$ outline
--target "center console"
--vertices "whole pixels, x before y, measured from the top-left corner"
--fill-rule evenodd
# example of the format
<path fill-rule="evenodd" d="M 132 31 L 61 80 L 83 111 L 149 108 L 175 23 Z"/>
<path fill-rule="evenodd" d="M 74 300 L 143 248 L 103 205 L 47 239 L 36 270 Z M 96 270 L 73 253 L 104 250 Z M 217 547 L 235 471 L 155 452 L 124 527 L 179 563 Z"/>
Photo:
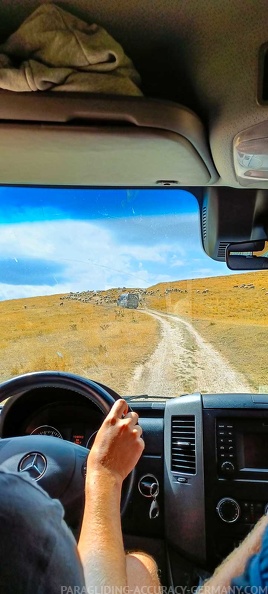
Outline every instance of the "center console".
<path fill-rule="evenodd" d="M 166 402 L 165 419 L 165 496 L 167 541 L 174 549 L 189 558 L 197 565 L 213 570 L 244 538 L 263 514 L 268 513 L 268 395 L 238 394 L 209 394 L 205 395 L 193 394 Z"/>
<path fill-rule="evenodd" d="M 224 409 L 217 407 L 218 402 L 213 396 L 209 402 L 209 396 L 203 397 L 204 466 L 205 500 L 206 534 L 207 560 L 213 565 L 217 563 L 239 544 L 260 518 L 268 509 L 268 396 L 261 397 L 248 395 L 231 395 L 227 396 Z"/>

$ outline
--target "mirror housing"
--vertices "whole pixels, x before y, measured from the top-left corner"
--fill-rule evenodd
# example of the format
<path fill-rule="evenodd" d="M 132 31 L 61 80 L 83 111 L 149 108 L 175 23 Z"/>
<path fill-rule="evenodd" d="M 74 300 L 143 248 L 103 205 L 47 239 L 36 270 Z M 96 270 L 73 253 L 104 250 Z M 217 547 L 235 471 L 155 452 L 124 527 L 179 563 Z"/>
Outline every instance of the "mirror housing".
<path fill-rule="evenodd" d="M 226 264 L 230 270 L 261 270 L 268 269 L 268 241 L 262 240 L 257 241 L 252 241 L 236 243 L 230 243 L 226 249 Z"/>

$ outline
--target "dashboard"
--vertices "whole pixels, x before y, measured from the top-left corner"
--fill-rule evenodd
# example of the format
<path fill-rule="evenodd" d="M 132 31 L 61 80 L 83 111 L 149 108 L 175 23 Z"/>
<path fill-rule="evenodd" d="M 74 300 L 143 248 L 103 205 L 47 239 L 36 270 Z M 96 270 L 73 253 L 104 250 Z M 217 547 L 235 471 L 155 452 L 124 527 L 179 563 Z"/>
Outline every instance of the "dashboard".
<path fill-rule="evenodd" d="M 70 404 L 68 400 L 60 403 L 51 404 L 43 407 L 36 412 L 29 416 L 21 426 L 21 435 L 45 435 L 57 437 L 85 447 L 89 449 L 92 447 L 96 433 L 103 419 L 103 415 L 93 408 L 92 410 L 81 404 L 77 406 L 74 404 Z"/>
<path fill-rule="evenodd" d="M 47 435 L 63 439 L 88 448 L 92 447 L 95 435 L 104 418 L 103 414 L 96 406 L 91 403 L 86 401 L 80 394 L 70 390 L 50 387 L 31 390 L 24 393 L 23 402 L 23 410 L 21 407 L 21 399 L 17 400 L 15 406 L 11 408 L 5 422 L 4 432 L 2 429 L 2 437 L 30 435 Z"/>
<path fill-rule="evenodd" d="M 148 400 L 131 402 L 132 409 L 138 412 L 145 442 L 145 450 L 137 466 L 131 497 L 122 520 L 126 546 L 131 547 L 142 546 L 150 552 L 167 571 L 167 565 L 164 559 L 168 550 L 169 561 L 168 565 L 173 583 L 181 583 L 181 572 L 187 560 L 189 567 L 202 567 L 210 571 L 241 541 L 261 516 L 268 511 L 268 395 L 240 394 L 193 394 L 170 399 L 165 402 Z M 67 441 L 90 449 L 105 414 L 95 405 L 78 392 L 69 389 L 45 387 L 32 390 L 30 386 L 3 408 L 1 419 L 1 438 L 9 438 L 19 436 L 44 435 Z"/>

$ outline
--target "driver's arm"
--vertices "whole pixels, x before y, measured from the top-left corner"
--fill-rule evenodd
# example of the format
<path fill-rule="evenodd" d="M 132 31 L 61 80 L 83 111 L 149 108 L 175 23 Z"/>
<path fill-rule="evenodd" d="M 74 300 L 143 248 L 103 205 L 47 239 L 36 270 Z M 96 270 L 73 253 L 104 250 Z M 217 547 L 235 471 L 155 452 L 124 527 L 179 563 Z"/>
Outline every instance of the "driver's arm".
<path fill-rule="evenodd" d="M 78 549 L 84 569 L 87 587 L 93 588 L 103 586 L 124 588 L 129 585 L 129 581 L 135 579 L 139 580 L 139 573 L 144 584 L 150 582 L 151 577 L 148 573 L 142 557 L 131 557 L 127 559 L 124 551 L 121 526 L 120 505 L 122 482 L 135 466 L 141 455 L 144 448 L 144 444 L 141 434 L 141 428 L 137 424 L 138 416 L 135 412 L 127 413 L 128 407 L 124 400 L 117 400 L 99 430 L 88 458 L 85 497 L 85 506 L 82 527 L 78 545 Z M 148 569 L 156 573 L 153 561 L 148 556 Z M 156 574 L 154 584 L 159 582 Z"/>
<path fill-rule="evenodd" d="M 198 594 L 226 594 L 230 588 L 234 592 L 234 586 L 237 586 L 237 592 L 250 594 L 252 586 L 252 592 L 262 591 L 261 588 L 265 585 L 267 592 L 268 580 L 268 530 L 265 529 L 268 527 L 268 516 L 263 516 L 238 548 L 234 550 L 216 570 L 210 579 L 206 581 L 202 587 L 198 590 Z M 266 582 L 264 585 L 262 573 L 265 579 L 266 574 Z"/>

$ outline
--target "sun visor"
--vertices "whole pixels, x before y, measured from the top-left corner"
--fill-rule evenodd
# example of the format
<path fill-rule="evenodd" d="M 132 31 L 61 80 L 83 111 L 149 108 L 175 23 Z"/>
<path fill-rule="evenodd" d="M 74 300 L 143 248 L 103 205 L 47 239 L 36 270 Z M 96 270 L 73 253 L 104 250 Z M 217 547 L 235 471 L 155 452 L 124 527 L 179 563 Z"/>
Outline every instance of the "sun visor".
<path fill-rule="evenodd" d="M 225 254 L 227 246 L 231 243 L 267 239 L 268 225 L 268 190 L 241 190 L 230 188 L 215 187 L 208 189 L 206 195 L 200 208 L 202 240 L 205 252 L 212 258 L 216 260 L 225 262 Z"/>
<path fill-rule="evenodd" d="M 198 117 L 191 111 L 174 103 L 140 97 L 102 96 L 73 93 L 17 93 L 1 91 L 0 96 L 0 184 L 88 186 L 203 186 L 217 181 L 218 176 L 211 159 L 203 126 Z"/>

